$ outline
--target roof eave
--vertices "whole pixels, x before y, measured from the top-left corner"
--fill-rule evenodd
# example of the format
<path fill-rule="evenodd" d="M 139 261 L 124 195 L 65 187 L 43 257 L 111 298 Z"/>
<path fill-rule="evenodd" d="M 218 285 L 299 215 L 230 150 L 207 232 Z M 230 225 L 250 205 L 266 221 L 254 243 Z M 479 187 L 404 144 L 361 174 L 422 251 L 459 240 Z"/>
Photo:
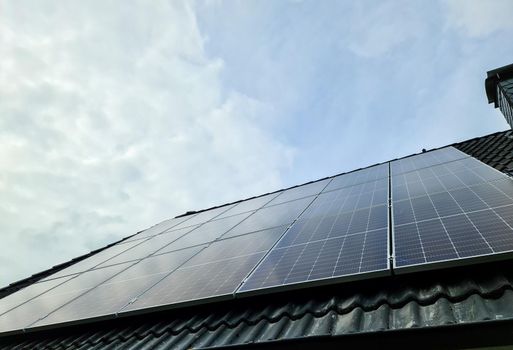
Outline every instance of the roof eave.
<path fill-rule="evenodd" d="M 494 107 L 497 108 L 498 106 L 497 89 L 497 85 L 499 81 L 513 77 L 513 63 L 487 72 L 487 77 L 485 80 L 485 86 L 486 94 L 488 99 L 488 103 L 494 103 Z"/>

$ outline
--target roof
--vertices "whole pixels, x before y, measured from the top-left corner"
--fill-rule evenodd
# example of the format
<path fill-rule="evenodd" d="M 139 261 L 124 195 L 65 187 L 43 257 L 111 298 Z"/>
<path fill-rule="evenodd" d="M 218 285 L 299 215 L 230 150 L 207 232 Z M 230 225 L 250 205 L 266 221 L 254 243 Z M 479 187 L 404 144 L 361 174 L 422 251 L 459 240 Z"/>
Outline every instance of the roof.
<path fill-rule="evenodd" d="M 257 296 L 248 301 L 233 300 L 115 320 L 48 331 L 44 331 L 1 339 L 0 349 L 24 348 L 67 349 L 111 348 L 122 349 L 167 348 L 184 349 L 250 345 L 284 347 L 300 340 L 304 346 L 311 339 L 317 344 L 335 340 L 349 342 L 358 334 L 382 336 L 415 330 L 442 330 L 450 326 L 452 333 L 473 325 L 480 325 L 481 336 L 486 326 L 500 324 L 513 320 L 513 263 L 507 261 L 434 272 L 428 272 L 363 281 L 346 284 L 312 288 L 273 295 L 272 300 L 267 296 Z M 513 170 L 513 131 L 509 130 L 453 144 L 457 148 L 501 171 L 512 174 Z M 0 297 L 30 284 L 97 252 L 92 253 L 38 274 L 0 290 Z M 460 339 L 470 340 L 475 332 L 470 332 Z M 434 337 L 427 337 L 426 341 L 432 341 Z M 489 337 L 496 340 L 501 337 Z"/>
<path fill-rule="evenodd" d="M 498 107 L 497 91 L 496 87 L 499 82 L 508 79 L 513 78 L 513 63 L 487 72 L 487 77 L 485 80 L 485 88 L 488 100 L 488 103 L 494 103 L 494 107 Z"/>

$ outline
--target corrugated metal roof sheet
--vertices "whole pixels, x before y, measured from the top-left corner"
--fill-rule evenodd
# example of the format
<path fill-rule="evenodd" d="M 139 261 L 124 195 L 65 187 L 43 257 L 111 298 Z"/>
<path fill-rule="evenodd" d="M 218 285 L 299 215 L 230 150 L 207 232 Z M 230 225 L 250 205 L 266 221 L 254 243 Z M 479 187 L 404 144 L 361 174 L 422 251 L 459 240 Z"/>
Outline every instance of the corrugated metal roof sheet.
<path fill-rule="evenodd" d="M 256 297 L 250 300 L 232 301 L 212 304 L 205 306 L 110 321 L 106 323 L 77 326 L 59 330 L 39 332 L 11 338 L 0 339 L 0 349 L 136 349 L 173 348 L 180 349 L 214 347 L 248 344 L 265 344 L 270 342 L 296 339 L 398 330 L 454 325 L 500 320 L 513 319 L 513 270 L 511 261 L 487 265 L 480 265 L 438 272 L 423 273 L 336 286 L 311 289 L 268 297 Z M 504 172 L 513 171 L 513 131 L 506 131 L 458 143 L 454 146 Z M 16 289 L 31 283 L 36 279 L 44 277 L 43 273 L 16 285 Z"/>

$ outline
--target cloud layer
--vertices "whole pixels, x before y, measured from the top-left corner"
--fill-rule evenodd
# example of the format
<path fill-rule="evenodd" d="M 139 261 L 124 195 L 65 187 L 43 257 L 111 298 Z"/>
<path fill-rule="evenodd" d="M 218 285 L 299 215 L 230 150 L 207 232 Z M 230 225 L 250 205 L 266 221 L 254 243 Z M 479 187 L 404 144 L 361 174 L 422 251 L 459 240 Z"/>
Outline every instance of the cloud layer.
<path fill-rule="evenodd" d="M 511 1 L 326 1 L 152 1 L 130 1 L 2 2 L 0 28 L 0 234 L 0 284 L 7 284 L 188 210 L 204 208 L 289 186 L 506 128 L 505 120 L 486 103 L 483 84 L 486 71 L 510 63 L 513 56 Z"/>
<path fill-rule="evenodd" d="M 0 29 L 0 97 L 0 220 L 2 242 L 0 272 L 0 283 L 5 284 L 105 244 L 188 210 L 207 207 L 276 188 L 281 185 L 280 174 L 291 162 L 293 149 L 277 142 L 259 121 L 259 116 L 271 107 L 220 84 L 223 60 L 206 56 L 193 9 L 186 4 L 160 1 L 149 6 L 139 2 L 123 2 L 123 6 L 107 2 L 40 3 L 23 6 L 15 2 L 5 4 Z"/>

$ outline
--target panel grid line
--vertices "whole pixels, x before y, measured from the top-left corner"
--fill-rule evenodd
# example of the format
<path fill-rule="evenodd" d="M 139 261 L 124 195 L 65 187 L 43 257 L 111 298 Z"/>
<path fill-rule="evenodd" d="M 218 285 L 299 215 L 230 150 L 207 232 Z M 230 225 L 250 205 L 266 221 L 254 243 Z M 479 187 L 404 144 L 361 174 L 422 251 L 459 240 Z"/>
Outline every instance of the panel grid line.
<path fill-rule="evenodd" d="M 332 273 L 331 274 L 332 276 L 336 274 L 335 273 L 337 267 L 339 263 L 342 252 L 344 249 L 347 237 L 348 237 L 347 232 L 353 221 L 354 217 L 354 215 L 356 211 L 354 211 L 351 213 L 351 217 L 345 236 L 344 234 L 343 239 L 341 247 L 338 254 L 337 259 L 333 267 Z"/>
<path fill-rule="evenodd" d="M 441 216 L 435 216 L 431 218 L 424 219 L 416 221 L 416 222 L 421 223 L 434 220 L 437 219 L 442 219 L 455 217 L 464 215 L 465 213 L 468 214 L 483 212 L 490 210 L 494 211 L 494 209 L 497 209 L 511 207 L 513 211 L 513 204 L 504 204 L 506 205 L 495 206 L 490 208 L 478 209 L 464 212 L 460 213 L 453 214 Z M 402 227 L 410 225 L 414 223 L 413 221 L 411 222 L 399 224 L 394 225 L 394 227 Z"/>
<path fill-rule="evenodd" d="M 446 161 L 443 161 L 439 163 L 435 164 L 428 165 L 413 169 L 412 170 L 396 172 L 392 167 L 391 171 L 392 169 L 391 175 L 394 176 L 398 175 L 402 175 L 416 171 L 422 170 L 435 166 L 442 165 L 458 161 L 469 158 L 473 158 L 471 156 L 459 151 L 459 153 L 462 153 L 463 157 Z M 392 161 L 389 163 L 402 162 L 407 159 L 409 159 L 427 154 L 429 154 L 446 149 L 449 147 L 445 147 L 443 148 L 420 154 L 416 154 L 408 157 Z M 453 148 L 452 145 L 451 148 Z"/>
<path fill-rule="evenodd" d="M 469 188 L 476 196 L 480 198 L 483 203 L 489 208 L 483 210 L 485 211 L 490 210 L 506 225 L 512 230 L 513 230 L 513 227 L 507 222 L 499 215 L 497 215 L 494 209 L 496 207 L 492 207 L 485 201 L 476 193 L 471 189 L 473 188 Z"/>
<path fill-rule="evenodd" d="M 393 176 L 400 179 L 399 184 L 395 183 L 392 192 L 400 194 L 399 199 L 394 197 L 392 208 L 394 219 L 394 233 L 398 230 L 402 236 L 394 238 L 394 267 L 399 268 L 460 260 L 508 252 L 513 252 L 513 226 L 507 212 L 513 205 L 513 183 L 507 181 L 508 177 L 500 172 L 472 157 L 468 157 L 441 164 L 428 166 L 426 170 L 414 169 L 407 173 L 400 173 Z M 429 244 L 430 253 L 428 258 L 425 243 Z M 414 251 L 420 246 L 422 254 Z M 413 230 L 415 234 L 418 245 L 413 239 Z M 399 257 L 397 253 L 398 244 L 400 246 Z M 400 211 L 395 212 L 399 205 Z M 413 188 L 414 194 L 409 190 Z M 447 250 L 452 246 L 452 251 Z M 413 253 L 408 252 L 413 248 Z"/>
<path fill-rule="evenodd" d="M 449 240 L 458 258 L 460 258 L 460 255 L 451 237 L 450 236 L 445 224 L 441 219 L 440 221 L 444 230 L 445 234 Z M 420 178 L 420 181 L 424 189 L 426 190 L 427 196 L 429 198 L 430 202 L 432 205 L 437 214 L 439 210 L 435 205 L 429 193 L 426 185 L 422 178 Z M 431 168 L 430 167 L 430 171 L 435 175 Z M 442 184 L 441 182 L 442 186 L 444 186 L 443 182 Z"/>
<path fill-rule="evenodd" d="M 289 272 L 285 278 L 285 281 L 287 281 L 290 275 L 294 269 L 296 265 L 303 255 L 308 245 L 309 244 L 304 244 L 303 248 L 301 252 L 292 266 Z M 316 225 L 316 229 L 312 231 L 312 236 L 322 223 L 322 220 L 319 220 L 318 224 Z M 316 258 L 315 262 L 317 262 L 321 253 L 325 243 L 324 243 L 319 251 L 319 252 Z M 309 273 L 308 276 L 310 276 L 312 272 L 315 265 L 315 263 L 313 263 Z M 322 217 L 324 219 L 327 215 L 328 211 L 325 211 Z M 331 204 L 332 207 L 335 203 L 335 201 L 334 200 Z M 344 201 L 345 202 L 346 202 L 348 197 L 346 197 Z M 332 228 L 335 223 L 333 221 Z M 330 230 L 332 229 L 331 227 Z"/>
<path fill-rule="evenodd" d="M 369 210 L 366 227 L 362 249 L 358 270 L 360 273 L 361 271 L 362 265 L 366 242 L 369 225 L 370 220 L 371 210 Z M 374 198 L 375 192 L 374 190 L 373 192 L 372 193 L 371 203 L 372 203 Z M 376 184 L 375 182 L 374 185 L 374 189 L 375 190 Z"/>
<path fill-rule="evenodd" d="M 460 204 L 454 197 L 452 193 L 446 188 L 445 184 L 441 183 L 443 187 L 444 187 L 446 191 L 457 205 L 462 212 L 470 223 L 471 223 L 474 228 L 485 242 L 492 252 L 494 251 L 493 249 L 489 243 L 478 228 L 476 227 L 474 223 L 468 216 L 468 212 L 463 209 Z M 455 216 L 458 215 L 462 215 L 460 214 L 455 214 Z M 471 188 L 467 186 L 465 186 L 469 189 Z M 443 223 L 441 219 L 439 220 Z M 436 211 L 436 206 L 435 209 Z M 487 209 L 482 209 L 485 210 Z"/>
<path fill-rule="evenodd" d="M 388 256 L 389 244 L 388 212 L 389 188 L 388 163 L 384 163 L 379 171 L 380 176 L 384 173 L 385 177 L 362 184 L 341 188 L 331 191 L 324 190 L 294 224 L 288 230 L 269 254 L 249 276 L 249 280 L 242 285 L 238 292 L 255 291 L 268 287 L 283 287 L 304 282 L 313 282 L 341 278 L 353 279 L 356 274 L 382 274 L 386 271 L 390 271 L 390 264 Z M 357 172 L 350 183 L 359 182 Z M 368 173 L 362 176 L 375 179 L 375 174 Z"/>
<path fill-rule="evenodd" d="M 315 266 L 318 261 L 321 254 L 326 244 L 330 238 L 331 232 L 333 231 L 333 227 L 335 226 L 336 221 L 334 220 L 329 230 L 328 234 L 328 238 L 324 240 L 324 242 L 318 254 L 314 263 L 313 263 L 307 278 L 308 279 L 310 278 Z M 351 197 L 347 196 L 344 198 L 344 202 L 340 207 L 339 212 L 337 212 L 337 216 L 338 215 L 342 214 L 340 212 L 349 198 Z M 316 228 L 316 229 L 321 225 L 322 221 L 323 220 L 320 220 Z M 331 205 L 334 206 L 336 203 L 336 201 L 332 201 Z M 317 241 L 312 241 L 309 239 L 308 243 L 314 243 Z M 324 219 L 327 215 L 328 211 L 324 212 L 326 213 L 323 217 Z M 312 231 L 312 237 L 313 235 L 315 231 L 316 230 Z M 305 248 L 306 250 L 307 243 L 305 243 Z M 333 237 L 333 239 L 334 239 L 339 237 Z M 323 240 L 316 240 L 319 241 L 323 241 Z"/>
<path fill-rule="evenodd" d="M 424 245 L 421 238 L 419 228 L 418 226 L 415 212 L 412 210 L 416 228 L 417 233 L 420 245 L 422 252 L 423 257 L 425 262 L 427 262 L 427 260 Z M 413 207 L 409 191 L 409 188 L 406 184 L 406 190 L 408 194 L 408 200 L 410 204 L 411 207 L 413 208 Z"/>
<path fill-rule="evenodd" d="M 286 233 L 302 215 L 312 204 L 315 200 L 330 183 L 334 179 L 330 179 L 325 186 L 315 197 L 304 209 L 295 219 L 284 231 L 280 237 L 269 249 L 261 258 L 250 271 L 242 280 L 239 284 L 234 290 L 233 295 L 235 298 L 236 293 L 240 291 L 245 282 L 255 271 L 262 263 L 264 260 L 270 253 L 279 243 L 282 240 Z"/>
<path fill-rule="evenodd" d="M 504 181 L 504 178 L 499 178 L 491 180 L 487 180 L 485 179 L 473 170 L 475 168 L 468 168 L 467 166 L 466 171 L 471 171 L 474 175 L 479 176 L 483 182 L 474 184 L 473 186 L 476 185 L 488 183 L 492 184 L 497 182 Z M 460 186 L 456 186 L 450 189 L 452 191 L 464 188 L 468 188 L 468 185 L 458 178 L 458 179 L 463 184 Z M 444 190 L 434 191 L 430 193 L 433 195 L 443 193 L 450 190 L 446 189 Z M 413 199 L 426 196 L 424 193 L 419 195 L 409 195 L 409 198 Z M 438 180 L 441 185 L 444 183 L 440 180 L 441 177 L 435 173 L 434 174 L 433 178 Z M 422 182 L 422 179 L 417 181 L 412 181 L 406 183 L 408 184 L 413 184 Z M 458 176 L 458 172 L 453 172 L 452 170 L 448 169 L 451 173 L 451 175 Z M 406 185 L 396 185 L 392 189 L 402 186 L 408 186 Z M 407 199 L 400 199 L 395 202 L 403 201 Z M 401 176 L 405 174 L 399 174 L 395 176 Z M 509 197 L 513 199 L 510 195 L 504 194 Z M 417 172 L 415 170 L 409 173 Z M 461 161 L 457 160 L 453 162 Z M 431 171 L 433 169 L 428 169 Z"/>

